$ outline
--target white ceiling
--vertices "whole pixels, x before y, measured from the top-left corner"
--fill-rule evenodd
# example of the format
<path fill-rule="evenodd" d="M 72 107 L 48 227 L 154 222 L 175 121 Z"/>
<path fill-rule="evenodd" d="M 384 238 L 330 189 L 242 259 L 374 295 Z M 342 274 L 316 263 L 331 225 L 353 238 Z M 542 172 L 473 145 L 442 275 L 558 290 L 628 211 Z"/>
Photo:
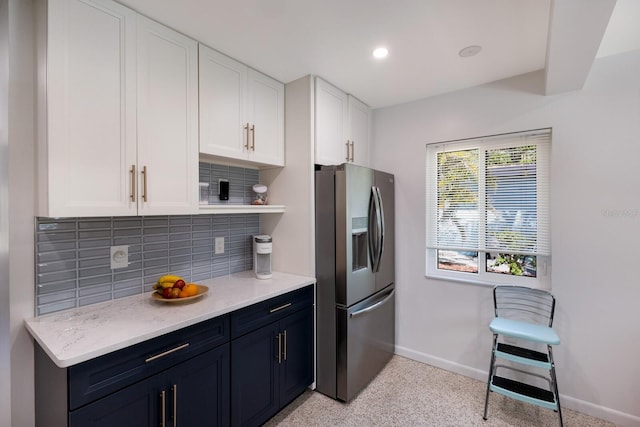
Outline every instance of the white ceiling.
<path fill-rule="evenodd" d="M 612 15 L 614 0 L 301 0 L 117 0 L 142 13 L 285 83 L 308 74 L 319 75 L 375 108 L 397 104 L 494 81 L 547 67 L 547 94 L 581 87 L 596 53 L 602 56 L 640 48 L 640 0 L 619 0 Z M 468 45 L 481 45 L 483 50 L 477 55 L 469 58 L 458 57 L 458 51 Z M 384 60 L 375 60 L 370 52 L 380 44 L 387 46 L 391 54 Z"/>

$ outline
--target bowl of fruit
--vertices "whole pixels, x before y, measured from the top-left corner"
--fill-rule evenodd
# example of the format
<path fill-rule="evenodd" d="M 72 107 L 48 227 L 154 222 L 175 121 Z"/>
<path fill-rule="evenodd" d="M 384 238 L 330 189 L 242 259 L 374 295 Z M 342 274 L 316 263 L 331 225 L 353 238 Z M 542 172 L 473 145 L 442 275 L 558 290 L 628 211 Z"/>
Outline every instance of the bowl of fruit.
<path fill-rule="evenodd" d="M 188 283 L 180 277 L 176 275 L 163 275 L 153 286 L 154 291 L 152 294 L 152 298 L 157 301 L 175 303 L 191 301 L 201 297 L 208 292 L 208 287 L 206 286 L 193 283 Z"/>

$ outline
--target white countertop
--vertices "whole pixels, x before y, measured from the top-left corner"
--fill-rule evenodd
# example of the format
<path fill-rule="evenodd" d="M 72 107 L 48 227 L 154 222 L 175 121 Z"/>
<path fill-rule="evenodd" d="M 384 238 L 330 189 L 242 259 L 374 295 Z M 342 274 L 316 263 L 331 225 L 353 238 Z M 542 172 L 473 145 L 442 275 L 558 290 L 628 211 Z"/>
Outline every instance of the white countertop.
<path fill-rule="evenodd" d="M 209 287 L 209 291 L 203 297 L 183 303 L 169 303 L 153 300 L 150 292 L 143 294 L 40 316 L 25 320 L 26 328 L 58 367 L 62 368 L 71 366 L 91 359 L 230 312 L 314 283 L 316 278 L 274 272 L 271 279 L 257 280 L 251 271 L 240 273 L 204 281 L 198 283 Z"/>

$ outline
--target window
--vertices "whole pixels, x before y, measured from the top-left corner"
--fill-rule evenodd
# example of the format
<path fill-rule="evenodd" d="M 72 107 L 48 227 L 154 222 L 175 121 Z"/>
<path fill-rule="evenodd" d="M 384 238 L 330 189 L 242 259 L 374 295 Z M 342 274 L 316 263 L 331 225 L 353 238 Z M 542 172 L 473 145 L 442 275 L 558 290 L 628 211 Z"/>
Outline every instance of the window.
<path fill-rule="evenodd" d="M 426 174 L 426 276 L 490 284 L 516 284 L 549 289 L 550 283 L 549 161 L 551 129 L 541 129 L 532 131 L 453 141 L 427 145 Z"/>

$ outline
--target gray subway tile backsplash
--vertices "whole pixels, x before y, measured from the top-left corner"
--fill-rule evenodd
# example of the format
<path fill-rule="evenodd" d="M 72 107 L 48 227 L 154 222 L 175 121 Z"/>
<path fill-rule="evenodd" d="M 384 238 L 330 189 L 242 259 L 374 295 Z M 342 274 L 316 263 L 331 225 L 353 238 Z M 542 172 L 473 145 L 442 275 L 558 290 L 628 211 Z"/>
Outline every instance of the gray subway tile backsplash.
<path fill-rule="evenodd" d="M 208 204 L 250 204 L 254 195 L 252 188 L 254 184 L 259 183 L 259 170 L 245 168 L 200 162 L 199 167 L 199 174 L 200 182 L 208 184 Z M 225 179 L 229 181 L 229 200 L 221 201 L 219 198 L 218 184 L 220 179 Z"/>
<path fill-rule="evenodd" d="M 160 275 L 170 273 L 179 274 L 189 281 L 199 281 L 252 269 L 252 247 L 251 236 L 259 233 L 259 214 L 239 214 L 235 215 L 213 215 L 88 218 L 36 218 L 35 228 L 36 254 L 36 316 L 66 309 L 88 305 L 151 291 L 151 287 Z M 129 245 L 129 267 L 114 270 L 110 269 L 110 249 L 111 245 Z M 227 168 L 233 179 L 243 170 L 243 177 L 252 176 L 249 188 L 258 181 L 256 171 L 238 168 Z M 225 254 L 214 254 L 214 237 L 225 237 Z M 250 203 L 244 196 L 240 196 L 243 202 Z"/>

